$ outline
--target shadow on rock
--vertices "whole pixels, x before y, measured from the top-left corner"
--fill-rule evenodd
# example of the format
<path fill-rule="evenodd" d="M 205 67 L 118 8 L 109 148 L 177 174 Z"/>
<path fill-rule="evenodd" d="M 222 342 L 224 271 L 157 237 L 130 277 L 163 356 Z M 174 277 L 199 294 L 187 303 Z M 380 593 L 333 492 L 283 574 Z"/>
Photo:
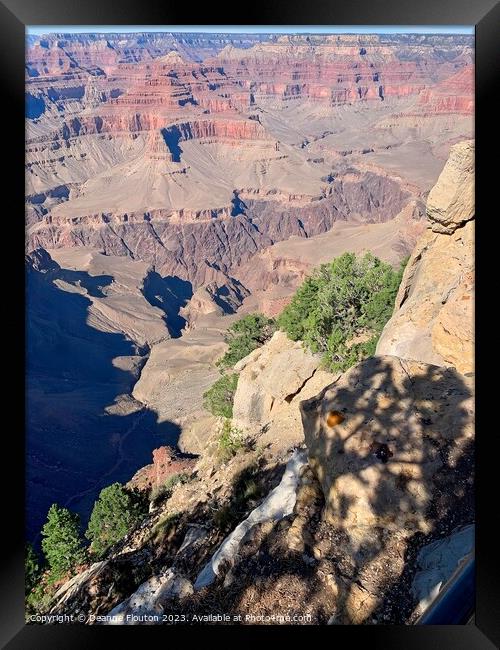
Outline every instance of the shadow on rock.
<path fill-rule="evenodd" d="M 472 521 L 474 517 L 473 488 L 473 451 L 474 447 L 472 381 L 455 370 L 392 357 L 374 357 L 359 364 L 313 399 L 302 402 L 301 411 L 311 465 L 321 484 L 326 499 L 325 520 L 331 528 L 336 542 L 328 552 L 335 561 L 335 577 L 338 593 L 336 622 L 359 623 L 371 621 L 377 612 L 383 618 L 403 615 L 402 602 L 387 602 L 406 596 L 410 574 L 408 560 L 425 541 L 447 534 L 455 527 Z M 340 415 L 331 426 L 333 412 Z"/>

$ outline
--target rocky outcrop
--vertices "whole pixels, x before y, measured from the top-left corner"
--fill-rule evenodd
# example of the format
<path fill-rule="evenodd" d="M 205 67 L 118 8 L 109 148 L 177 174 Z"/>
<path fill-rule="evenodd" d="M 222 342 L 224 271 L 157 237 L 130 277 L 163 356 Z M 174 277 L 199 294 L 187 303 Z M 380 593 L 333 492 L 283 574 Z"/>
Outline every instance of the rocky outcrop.
<path fill-rule="evenodd" d="M 430 222 L 430 227 L 433 232 L 451 234 L 475 217 L 474 192 L 474 140 L 457 144 L 452 148 L 447 162 L 436 184 L 429 194 L 427 202 L 427 215 Z"/>
<path fill-rule="evenodd" d="M 473 142 L 465 142 L 455 145 L 437 183 L 430 193 L 427 201 L 428 229 L 418 242 L 408 262 L 396 300 L 394 314 L 385 326 L 377 346 L 377 354 L 389 354 L 436 364 L 454 366 L 464 374 L 473 371 L 474 233 L 474 211 Z"/>
<path fill-rule="evenodd" d="M 254 351 L 235 365 L 234 370 L 239 373 L 237 389 L 234 397 L 233 418 L 235 425 L 245 431 L 253 432 L 260 431 L 265 432 L 260 444 L 271 443 L 278 438 L 281 444 L 286 441 L 290 446 L 302 443 L 303 437 L 299 408 L 299 402 L 314 394 L 329 381 L 333 380 L 334 376 L 320 368 L 321 358 L 308 352 L 301 342 L 292 342 L 283 332 L 277 331 L 269 342 Z"/>
<path fill-rule="evenodd" d="M 107 615 L 106 623 L 130 624 L 161 623 L 163 616 L 178 612 L 205 617 L 190 622 L 211 623 L 210 613 L 224 611 L 231 617 L 251 615 L 266 617 L 278 608 L 281 624 L 294 615 L 306 616 L 300 623 L 362 623 L 407 622 L 420 596 L 412 590 L 413 566 L 419 549 L 456 529 L 473 515 L 471 379 L 461 377 L 455 370 L 385 357 L 368 360 L 335 381 L 322 379 L 320 395 L 304 402 L 303 415 L 310 468 L 299 436 L 286 438 L 287 415 L 284 405 L 268 429 L 255 422 L 248 430 L 245 447 L 223 465 L 216 457 L 217 433 L 205 446 L 190 482 L 183 484 L 113 551 L 95 580 L 92 572 L 82 574 L 59 595 L 51 611 Z M 241 372 L 259 364 L 251 354 L 242 364 Z M 443 574 L 439 566 L 430 579 Z M 328 517 L 321 515 L 326 502 Z M 274 352 L 278 359 L 286 350 Z M 268 351 L 268 364 L 274 363 Z"/>
<path fill-rule="evenodd" d="M 246 426 L 267 424 L 274 408 L 290 402 L 317 370 L 320 359 L 309 354 L 305 351 L 301 342 L 291 342 L 283 332 L 277 331 L 267 345 L 257 349 L 235 365 L 235 371 L 240 372 L 233 410 L 235 423 Z"/>
<path fill-rule="evenodd" d="M 339 591 L 338 621 L 359 623 L 368 619 L 387 597 L 387 572 L 381 568 L 393 555 L 397 546 L 401 559 L 416 534 L 439 536 L 455 525 L 473 517 L 473 500 L 471 492 L 473 482 L 474 410 L 471 379 L 463 377 L 456 370 L 388 356 L 370 358 L 354 367 L 315 397 L 301 403 L 301 411 L 310 464 L 321 484 L 325 498 L 325 516 L 332 527 L 342 532 L 349 571 L 357 576 L 356 584 L 345 583 L 340 566 L 337 575 Z M 399 560 L 391 566 L 391 580 L 397 581 L 402 575 L 405 564 Z"/>
<path fill-rule="evenodd" d="M 473 487 L 474 457 L 473 346 L 472 313 L 473 285 L 473 142 L 463 142 L 452 148 L 449 160 L 427 200 L 428 229 L 418 241 L 405 270 L 393 313 L 378 342 L 377 356 L 359 363 L 300 406 L 310 465 L 319 480 L 325 500 L 324 515 L 343 547 L 332 579 L 337 593 L 333 623 L 360 623 L 393 616 L 396 606 L 416 616 L 440 588 L 435 574 L 450 578 L 449 566 L 443 566 L 419 578 L 412 588 L 410 577 L 415 569 L 426 564 L 423 553 L 417 554 L 423 540 L 442 546 L 440 539 L 474 520 Z"/>
<path fill-rule="evenodd" d="M 180 456 L 173 447 L 163 446 L 153 450 L 153 463 L 142 468 L 136 473 L 128 483 L 131 488 L 136 488 L 142 491 L 146 491 L 163 486 L 168 478 L 180 474 L 191 474 L 195 463 L 195 459 Z"/>

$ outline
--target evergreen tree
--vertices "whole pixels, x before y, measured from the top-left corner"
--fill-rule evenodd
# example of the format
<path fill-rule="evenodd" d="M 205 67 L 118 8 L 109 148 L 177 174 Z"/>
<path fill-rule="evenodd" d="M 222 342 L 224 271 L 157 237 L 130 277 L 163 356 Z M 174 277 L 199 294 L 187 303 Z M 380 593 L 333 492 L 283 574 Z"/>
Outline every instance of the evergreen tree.
<path fill-rule="evenodd" d="M 138 524 L 147 513 L 147 504 L 143 498 L 116 482 L 101 491 L 98 499 L 95 503 L 85 535 L 91 542 L 91 550 L 98 556 L 102 556 L 110 546 L 120 540 Z"/>
<path fill-rule="evenodd" d="M 370 253 L 358 258 L 354 253 L 345 253 L 328 264 L 323 264 L 299 287 L 291 301 L 278 318 L 278 324 L 292 340 L 302 340 L 314 352 L 322 352 L 325 365 L 333 371 L 344 371 L 359 361 L 374 354 L 377 342 L 384 325 L 391 316 L 406 260 L 397 271 Z"/>
<path fill-rule="evenodd" d="M 261 346 L 269 340 L 276 329 L 276 325 L 274 320 L 258 313 L 254 313 L 245 316 L 228 328 L 227 334 L 225 340 L 228 345 L 228 349 L 224 356 L 216 364 L 222 369 L 228 369 L 255 349 Z"/>
<path fill-rule="evenodd" d="M 80 527 L 79 516 L 54 503 L 49 509 L 47 520 L 42 529 L 42 548 L 51 572 L 51 577 L 57 579 L 78 565 L 85 561 L 85 552 L 83 548 Z"/>

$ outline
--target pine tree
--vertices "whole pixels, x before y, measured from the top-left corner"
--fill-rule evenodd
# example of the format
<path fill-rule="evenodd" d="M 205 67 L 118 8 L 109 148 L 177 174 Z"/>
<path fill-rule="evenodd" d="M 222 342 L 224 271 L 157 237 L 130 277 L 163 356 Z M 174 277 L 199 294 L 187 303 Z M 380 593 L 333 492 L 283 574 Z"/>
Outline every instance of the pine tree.
<path fill-rule="evenodd" d="M 90 550 L 98 556 L 102 556 L 109 547 L 121 539 L 137 525 L 144 517 L 147 512 L 146 501 L 117 482 L 101 490 L 98 500 L 95 503 L 85 535 L 92 542 Z"/>
<path fill-rule="evenodd" d="M 65 508 L 53 504 L 49 509 L 47 520 L 42 529 L 42 549 L 50 569 L 52 578 L 56 579 L 63 576 L 67 572 L 71 570 L 77 565 L 85 561 L 85 553 L 80 532 L 79 516 Z"/>
<path fill-rule="evenodd" d="M 255 349 L 266 343 L 271 337 L 276 329 L 276 324 L 274 320 L 258 313 L 253 313 L 245 316 L 229 327 L 226 335 L 225 340 L 228 345 L 228 349 L 224 356 L 217 361 L 217 365 L 221 370 L 228 369 Z"/>

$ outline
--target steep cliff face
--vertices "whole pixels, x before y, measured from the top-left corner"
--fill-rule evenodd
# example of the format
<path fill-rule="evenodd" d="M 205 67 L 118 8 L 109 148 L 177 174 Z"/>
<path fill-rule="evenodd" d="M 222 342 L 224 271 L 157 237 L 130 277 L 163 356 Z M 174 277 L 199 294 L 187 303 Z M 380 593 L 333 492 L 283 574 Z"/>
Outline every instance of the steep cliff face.
<path fill-rule="evenodd" d="M 473 372 L 474 228 L 474 147 L 473 140 L 455 145 L 435 187 L 430 192 L 427 203 L 428 228 L 417 244 L 407 265 L 396 301 L 394 314 L 385 327 L 377 347 L 377 354 L 389 354 L 436 364 L 453 366 L 463 373 Z"/>

